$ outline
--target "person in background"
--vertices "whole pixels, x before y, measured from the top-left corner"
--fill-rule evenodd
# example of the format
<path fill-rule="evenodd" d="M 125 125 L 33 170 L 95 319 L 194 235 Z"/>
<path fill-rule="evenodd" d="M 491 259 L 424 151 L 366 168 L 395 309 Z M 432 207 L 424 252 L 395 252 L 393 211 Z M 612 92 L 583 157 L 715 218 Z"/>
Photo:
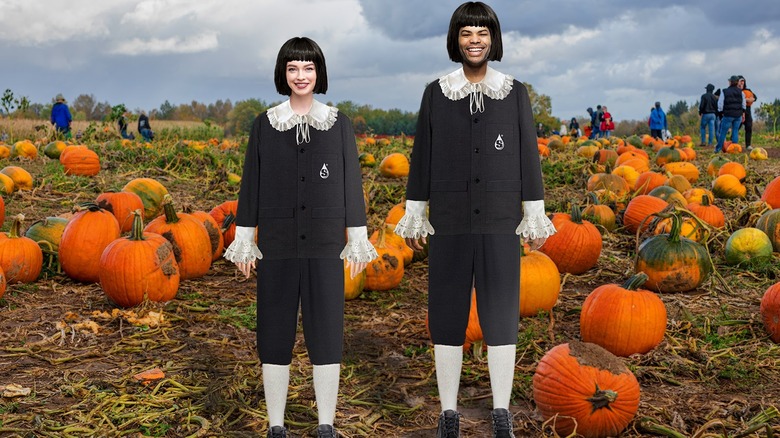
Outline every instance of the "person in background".
<path fill-rule="evenodd" d="M 488 61 L 500 61 L 503 54 L 500 23 L 493 9 L 480 1 L 460 4 L 451 17 L 446 42 L 449 58 L 460 67 L 426 86 L 420 107 L 407 186 L 405 212 L 394 230 L 413 248 L 420 249 L 429 235 L 428 315 L 441 408 L 436 436 L 440 438 L 459 438 L 458 392 L 462 369 L 463 349 L 473 287 L 475 291 L 480 323 L 486 344 L 492 402 L 493 437 L 513 438 L 513 417 L 509 410 L 515 367 L 519 314 L 519 271 L 520 235 L 535 250 L 556 230 L 545 214 L 543 182 L 532 109 L 527 88 L 519 81 L 490 67 Z"/>
<path fill-rule="evenodd" d="M 721 123 L 723 115 L 720 111 L 716 111 L 715 126 L 715 140 L 717 143 L 717 138 L 719 135 Z M 713 93 L 716 98 L 716 102 L 720 97 L 721 93 L 721 88 L 717 88 Z"/>
<path fill-rule="evenodd" d="M 594 111 L 591 107 L 587 107 L 587 111 L 590 117 L 590 125 L 591 131 L 588 137 L 590 139 L 594 139 L 600 137 L 599 125 L 600 123 L 598 119 L 599 115 L 598 111 Z M 601 106 L 599 104 L 596 109 L 600 110 Z"/>
<path fill-rule="evenodd" d="M 235 239 L 226 250 L 224 257 L 235 264 L 248 279 L 253 267 L 257 266 L 257 345 L 269 422 L 268 438 L 287 438 L 284 420 L 293 350 L 300 311 L 306 347 L 313 370 L 313 380 L 318 419 L 317 436 L 321 438 L 337 438 L 334 427 L 343 347 L 345 262 L 353 279 L 378 253 L 368 240 L 361 174 L 355 137 L 350 119 L 336 108 L 317 101 L 313 94 L 326 94 L 328 84 L 325 60 L 319 45 L 308 37 L 293 37 L 283 44 L 278 54 L 274 74 L 277 92 L 290 98 L 258 115 L 253 122 L 246 153 L 238 202 Z"/>
<path fill-rule="evenodd" d="M 72 117 L 65 99 L 62 94 L 57 94 L 55 98 L 55 102 L 52 107 L 50 118 L 51 123 L 53 124 L 57 133 L 62 134 L 67 139 L 72 138 L 71 129 Z"/>
<path fill-rule="evenodd" d="M 746 150 L 748 151 L 752 150 L 752 128 L 753 122 L 751 106 L 756 101 L 757 95 L 751 90 L 747 88 L 745 78 L 741 75 L 739 75 L 738 87 L 740 88 L 745 96 L 746 107 L 743 125 L 745 128 L 745 140 Z"/>
<path fill-rule="evenodd" d="M 705 88 L 706 92 L 701 95 L 698 113 L 701 117 L 700 128 L 700 137 L 701 139 L 700 146 L 707 146 L 712 147 L 716 144 L 715 134 L 715 128 L 717 108 L 717 97 L 713 94 L 714 86 L 713 84 L 707 84 Z M 708 141 L 705 137 L 706 132 L 709 134 Z"/>
<path fill-rule="evenodd" d="M 118 122 L 120 134 L 123 139 L 127 139 L 132 140 L 134 139 L 134 135 L 128 134 L 127 130 L 129 113 L 126 111 L 119 117 Z"/>
<path fill-rule="evenodd" d="M 138 122 L 138 131 L 141 135 L 144 141 L 151 142 L 154 138 L 154 134 L 151 128 L 148 117 L 144 111 L 141 111 Z"/>
<path fill-rule="evenodd" d="M 738 85 L 739 77 L 733 74 L 729 79 L 729 87 L 722 90 L 721 94 L 718 101 L 718 111 L 723 114 L 717 145 L 714 152 L 718 153 L 723 152 L 726 134 L 731 128 L 731 140 L 734 144 L 738 142 L 739 128 L 745 117 L 746 105 L 746 98 L 742 91 Z"/>
<path fill-rule="evenodd" d="M 577 121 L 576 117 L 572 117 L 569 126 L 570 135 L 575 137 L 579 137 L 581 134 L 578 121 Z"/>
<path fill-rule="evenodd" d="M 650 135 L 655 138 L 663 140 L 665 136 L 664 132 L 669 129 L 666 115 L 662 108 L 660 102 L 656 101 L 650 112 L 650 116 L 648 120 L 648 124 L 650 129 Z"/>
<path fill-rule="evenodd" d="M 606 105 L 602 107 L 602 111 L 600 127 L 601 137 L 609 138 L 611 133 L 614 129 L 614 124 L 611 113 L 608 110 Z"/>
<path fill-rule="evenodd" d="M 569 134 L 569 132 L 565 123 L 562 119 L 561 122 L 561 124 L 559 130 L 559 135 L 564 136 Z"/>

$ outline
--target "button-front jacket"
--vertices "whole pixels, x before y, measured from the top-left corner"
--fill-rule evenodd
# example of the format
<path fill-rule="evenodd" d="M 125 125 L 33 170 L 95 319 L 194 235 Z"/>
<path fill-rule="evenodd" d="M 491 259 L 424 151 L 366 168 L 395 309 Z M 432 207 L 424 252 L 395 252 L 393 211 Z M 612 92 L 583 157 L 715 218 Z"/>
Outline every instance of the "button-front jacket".
<path fill-rule="evenodd" d="M 510 77 L 489 68 L 483 82 L 469 83 L 462 68 L 428 85 L 422 98 L 407 187 L 407 215 L 411 216 L 409 205 L 417 201 L 429 201 L 429 221 L 438 234 L 508 234 L 521 233 L 518 227 L 523 217 L 523 204 L 528 201 L 540 201 L 541 209 L 529 233 L 522 233 L 528 238 L 554 234 L 554 228 L 544 216 L 543 201 L 543 184 L 532 111 L 526 86 Z M 410 222 L 415 218 L 411 217 L 399 227 L 406 237 L 419 237 Z"/>
<path fill-rule="evenodd" d="M 239 229 L 257 229 L 257 243 L 266 259 L 302 258 L 338 258 L 346 245 L 345 227 L 365 227 L 366 223 L 361 176 L 354 134 L 349 119 L 337 110 L 315 100 L 309 114 L 299 116 L 293 112 L 288 101 L 261 114 L 254 120 L 247 149 L 241 185 L 236 222 Z"/>

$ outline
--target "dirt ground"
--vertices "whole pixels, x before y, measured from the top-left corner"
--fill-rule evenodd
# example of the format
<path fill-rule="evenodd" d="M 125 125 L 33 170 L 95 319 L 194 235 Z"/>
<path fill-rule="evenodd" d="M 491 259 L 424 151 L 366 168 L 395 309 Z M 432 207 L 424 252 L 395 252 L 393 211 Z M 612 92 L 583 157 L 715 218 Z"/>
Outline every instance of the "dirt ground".
<path fill-rule="evenodd" d="M 255 292 L 255 279 L 243 280 L 229 262 L 221 260 L 202 279 L 183 281 L 176 299 L 164 305 L 148 305 L 117 315 L 98 285 L 75 283 L 60 273 L 28 285 L 11 285 L 0 303 L 0 389 L 15 385 L 30 390 L 28 395 L 0 397 L 0 437 L 111 437 L 118 436 L 213 437 L 255 437 L 266 435 L 262 382 L 251 323 Z M 669 314 L 666 339 L 652 353 L 625 359 L 641 384 L 641 404 L 635 419 L 621 437 L 660 436 L 772 436 L 780 432 L 780 418 L 771 408 L 780 402 L 780 349 L 767 338 L 757 309 L 766 287 L 778 281 L 776 267 L 768 266 L 756 271 L 721 266 L 714 256 L 719 273 L 693 292 L 661 295 Z M 344 359 L 336 425 L 343 437 L 434 437 L 439 406 L 430 344 L 425 325 L 427 267 L 425 261 L 410 265 L 399 288 L 388 292 L 365 292 L 361 298 L 346 303 Z M 556 436 L 534 408 L 531 380 L 537 362 L 546 351 L 563 342 L 579 339 L 579 310 L 587 294 L 601 284 L 621 282 L 633 272 L 633 241 L 629 236 L 607 235 L 599 265 L 584 275 L 564 275 L 559 303 L 550 314 L 522 320 L 519 329 L 517 363 L 511 407 L 517 437 Z M 460 394 L 463 437 L 490 437 L 490 392 L 486 356 L 477 348 L 466 353 Z M 310 367 L 300 329 L 292 367 L 286 422 L 293 436 L 311 436 L 317 423 Z M 10 204 L 29 213 L 57 210 L 59 200 L 94 196 L 88 191 L 79 194 L 21 193 Z M 202 193 L 185 183 L 170 181 L 169 191 L 197 207 L 208 210 L 227 194 L 217 192 Z M 780 173 L 776 159 L 755 167 L 755 182 Z M 159 367 L 166 377 L 145 383 L 132 376 Z M 723 203 L 733 218 L 749 201 Z M 571 197 L 571 188 L 549 191 L 549 199 Z M 131 324 L 133 316 L 152 318 L 144 325 Z M 771 148 L 773 158 L 780 156 L 779 148 Z M 723 237 L 713 240 L 714 252 Z M 673 428 L 679 435 L 658 431 Z"/>

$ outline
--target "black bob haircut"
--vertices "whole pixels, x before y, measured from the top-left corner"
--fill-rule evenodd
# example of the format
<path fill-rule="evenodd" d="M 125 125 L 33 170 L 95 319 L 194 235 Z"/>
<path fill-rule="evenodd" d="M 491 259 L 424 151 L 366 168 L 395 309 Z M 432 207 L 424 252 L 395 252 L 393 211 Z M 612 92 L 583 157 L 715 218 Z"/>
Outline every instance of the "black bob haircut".
<path fill-rule="evenodd" d="M 467 26 L 485 27 L 489 30 L 491 38 L 491 48 L 488 57 L 488 61 L 501 61 L 503 53 L 500 24 L 496 14 L 492 8 L 483 2 L 466 2 L 459 6 L 453 14 L 450 23 L 447 38 L 447 48 L 450 59 L 455 62 L 462 63 L 463 59 L 458 42 L 460 29 Z"/>
<path fill-rule="evenodd" d="M 289 96 L 293 93 L 287 82 L 286 75 L 287 62 L 300 61 L 313 62 L 315 67 L 316 77 L 316 81 L 313 93 L 325 94 L 328 87 L 327 72 L 324 55 L 316 42 L 309 38 L 305 37 L 294 37 L 285 42 L 280 49 L 278 54 L 274 72 L 274 83 L 279 94 Z"/>

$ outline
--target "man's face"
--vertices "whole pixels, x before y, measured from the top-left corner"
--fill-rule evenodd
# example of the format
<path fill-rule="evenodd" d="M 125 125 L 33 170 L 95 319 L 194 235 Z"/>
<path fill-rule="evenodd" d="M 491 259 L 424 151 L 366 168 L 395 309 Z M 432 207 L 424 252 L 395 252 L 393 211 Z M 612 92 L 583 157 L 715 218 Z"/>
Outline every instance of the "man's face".
<path fill-rule="evenodd" d="M 491 36 L 488 27 L 465 26 L 460 29 L 459 36 L 459 45 L 462 57 L 465 63 L 472 67 L 478 67 L 487 62 L 488 57 L 491 50 Z"/>
<path fill-rule="evenodd" d="M 745 84 L 745 80 L 743 79 L 739 79 L 739 82 L 738 80 L 737 84 L 740 89 L 744 89 Z"/>

